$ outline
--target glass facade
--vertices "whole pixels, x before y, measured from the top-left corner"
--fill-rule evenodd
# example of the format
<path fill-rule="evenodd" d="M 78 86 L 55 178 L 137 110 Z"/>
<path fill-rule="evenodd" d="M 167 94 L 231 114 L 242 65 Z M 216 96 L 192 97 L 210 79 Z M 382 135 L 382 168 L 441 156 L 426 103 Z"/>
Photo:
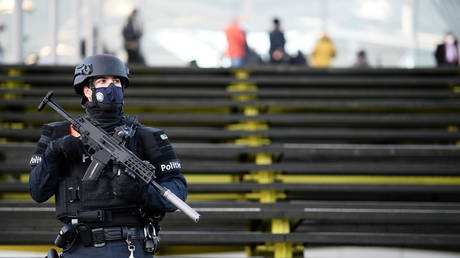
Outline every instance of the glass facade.
<path fill-rule="evenodd" d="M 443 16 L 436 0 L 312 0 L 308 1 L 300 0 L 277 1 L 273 0 L 196 0 L 192 1 L 180 0 L 156 1 L 140 0 L 136 1 L 124 0 L 70 0 L 57 2 L 58 31 L 57 64 L 75 64 L 81 57 L 81 44 L 84 39 L 86 52 L 91 54 L 91 44 L 96 53 L 111 52 L 126 60 L 121 31 L 128 15 L 133 8 L 138 8 L 144 31 L 141 43 L 141 49 L 147 64 L 151 66 L 184 66 L 194 59 L 201 67 L 219 67 L 229 65 L 225 57 L 226 43 L 223 28 L 233 19 L 242 16 L 244 20 L 243 27 L 246 32 L 249 46 L 265 59 L 268 58 L 268 34 L 273 16 L 279 18 L 287 40 L 286 48 L 289 55 L 301 51 L 307 55 L 311 52 L 317 40 L 323 32 L 327 32 L 337 48 L 337 54 L 332 67 L 347 67 L 352 64 L 358 51 L 365 49 L 371 66 L 397 67 L 434 66 L 433 51 L 446 31 L 454 31 L 448 16 Z M 47 64 L 52 63 L 50 57 L 52 34 L 50 6 L 54 0 L 23 0 L 23 58 L 27 63 L 39 58 L 38 63 Z M 9 62 L 9 51 L 12 47 L 12 7 L 15 0 L 0 0 L 0 62 Z M 460 3 L 453 7 L 459 8 Z"/>

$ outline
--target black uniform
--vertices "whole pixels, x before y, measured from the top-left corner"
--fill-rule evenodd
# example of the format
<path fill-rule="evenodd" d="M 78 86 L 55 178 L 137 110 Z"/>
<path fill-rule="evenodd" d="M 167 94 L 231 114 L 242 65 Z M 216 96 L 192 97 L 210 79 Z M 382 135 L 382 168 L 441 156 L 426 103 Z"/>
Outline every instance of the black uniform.
<path fill-rule="evenodd" d="M 64 249 L 64 257 L 128 257 L 130 253 L 135 253 L 134 257 L 150 257 L 151 255 L 144 251 L 153 252 L 158 243 L 157 233 L 159 229 L 158 223 L 166 212 L 175 211 L 176 207 L 166 200 L 150 185 L 132 176 L 131 171 L 125 171 L 125 167 L 115 161 L 109 161 L 96 180 L 81 180 L 91 162 L 93 151 L 78 138 L 70 134 L 70 124 L 66 122 L 55 122 L 44 126 L 35 152 L 31 159 L 30 192 L 33 199 L 38 202 L 44 202 L 55 194 L 56 216 L 64 224 L 54 244 Z M 152 164 L 156 169 L 156 182 L 167 188 L 181 199 L 186 200 L 187 186 L 181 171 L 181 163 L 177 158 L 167 136 L 162 130 L 141 125 L 135 118 L 123 116 L 124 91 L 129 85 L 129 70 L 119 58 L 109 55 L 96 55 L 85 58 L 75 69 L 73 84 L 75 90 L 82 98 L 82 105 L 85 110 L 85 115 L 94 124 L 112 135 L 119 130 L 126 132 L 120 142 L 140 158 Z"/>
<path fill-rule="evenodd" d="M 84 253 L 90 252 L 92 256 L 98 254 L 102 257 L 126 257 L 129 253 L 126 243 L 121 239 L 116 243 L 110 241 L 108 235 L 112 234 L 126 236 L 126 232 L 131 232 L 136 248 L 135 257 L 143 257 L 144 228 L 150 221 L 154 224 L 167 212 L 177 210 L 174 206 L 163 198 L 151 185 L 143 185 L 130 177 L 124 172 L 121 164 L 109 163 L 97 181 L 81 181 L 83 175 L 91 162 L 90 154 L 87 148 L 75 137 L 70 135 L 70 124 L 66 122 L 56 122 L 44 126 L 36 151 L 31 160 L 32 170 L 30 176 L 30 192 L 34 200 L 38 202 L 44 202 L 55 194 L 56 200 L 56 217 L 65 224 L 75 224 L 79 233 L 76 239 L 74 247 L 64 253 L 64 257 L 85 257 Z M 157 182 L 166 187 L 184 201 L 186 197 L 186 182 L 181 172 L 181 165 L 166 135 L 162 130 L 141 125 L 123 118 L 120 127 L 127 124 L 136 131 L 134 135 L 126 141 L 126 146 L 143 160 L 149 161 L 156 169 Z M 139 191 L 133 199 L 125 198 L 118 198 L 115 193 L 128 189 L 130 185 L 134 185 Z M 70 139 L 74 141 L 73 147 L 67 151 L 56 151 L 56 145 Z M 109 251 L 105 249 L 118 247 L 118 251 Z"/>

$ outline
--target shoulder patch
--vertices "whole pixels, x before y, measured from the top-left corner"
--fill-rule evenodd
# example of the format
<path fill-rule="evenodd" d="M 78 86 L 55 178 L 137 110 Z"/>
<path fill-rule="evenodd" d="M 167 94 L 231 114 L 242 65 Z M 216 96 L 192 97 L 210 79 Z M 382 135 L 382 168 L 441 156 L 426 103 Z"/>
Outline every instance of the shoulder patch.
<path fill-rule="evenodd" d="M 34 167 L 39 164 L 40 164 L 42 160 L 42 156 L 37 154 L 34 154 L 31 158 L 29 164 L 30 167 Z"/>
<path fill-rule="evenodd" d="M 163 162 L 159 163 L 159 167 L 160 167 L 162 173 L 170 172 L 170 171 L 174 170 L 178 170 L 182 169 L 182 166 L 180 161 L 176 159 L 174 160 L 170 160 Z"/>

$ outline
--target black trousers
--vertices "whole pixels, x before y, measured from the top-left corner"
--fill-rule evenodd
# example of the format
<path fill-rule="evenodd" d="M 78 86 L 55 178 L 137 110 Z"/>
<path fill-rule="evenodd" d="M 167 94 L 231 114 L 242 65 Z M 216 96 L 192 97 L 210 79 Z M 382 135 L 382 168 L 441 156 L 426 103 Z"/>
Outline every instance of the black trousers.
<path fill-rule="evenodd" d="M 84 258 L 88 257 L 105 258 L 128 258 L 131 254 L 125 241 L 121 240 L 115 241 L 107 241 L 104 247 L 84 247 L 81 243 L 77 243 L 68 251 L 63 254 L 63 258 Z M 143 251 L 143 243 L 138 240 L 133 240 L 135 246 L 134 257 L 137 258 L 150 258 L 154 257 L 150 254 Z"/>

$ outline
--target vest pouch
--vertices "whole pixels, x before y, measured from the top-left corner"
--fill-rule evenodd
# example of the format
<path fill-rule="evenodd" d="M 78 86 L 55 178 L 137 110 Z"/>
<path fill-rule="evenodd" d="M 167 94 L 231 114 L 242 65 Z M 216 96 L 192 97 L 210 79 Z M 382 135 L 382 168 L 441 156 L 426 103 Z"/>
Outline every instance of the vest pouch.
<path fill-rule="evenodd" d="M 74 178 L 65 177 L 59 185 L 59 188 L 56 194 L 56 214 L 58 218 L 65 216 L 74 216 L 77 211 L 79 203 L 79 189 L 78 180 Z"/>
<path fill-rule="evenodd" d="M 82 210 L 93 210 L 108 209 L 129 206 L 124 200 L 114 197 L 113 190 L 111 183 L 111 179 L 106 174 L 102 174 L 99 180 L 93 181 L 82 181 L 80 191 L 81 204 Z"/>

